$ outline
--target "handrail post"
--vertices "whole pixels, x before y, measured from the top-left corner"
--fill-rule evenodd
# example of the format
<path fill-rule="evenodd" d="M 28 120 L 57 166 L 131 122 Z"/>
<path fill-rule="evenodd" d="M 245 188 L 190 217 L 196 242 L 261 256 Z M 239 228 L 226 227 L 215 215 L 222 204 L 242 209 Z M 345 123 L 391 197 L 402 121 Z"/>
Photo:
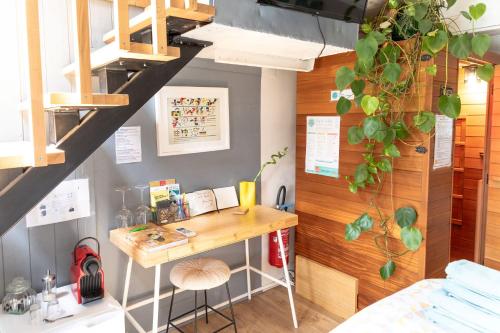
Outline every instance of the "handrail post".
<path fill-rule="evenodd" d="M 128 10 L 128 0 L 113 0 L 114 21 L 115 41 L 117 41 L 117 44 L 120 49 L 129 51 L 131 46 L 130 41 L 129 15 Z"/>
<path fill-rule="evenodd" d="M 74 47 L 75 78 L 76 91 L 80 99 L 79 103 L 84 104 L 92 104 L 91 66 L 90 53 L 90 40 L 89 17 L 89 0 L 73 0 L 72 12 L 74 41 L 75 43 Z"/>
<path fill-rule="evenodd" d="M 28 113 L 31 140 L 33 147 L 33 166 L 47 166 L 48 163 L 46 151 L 46 133 L 43 97 L 42 69 L 40 40 L 39 13 L 38 0 L 24 0 L 25 9 L 25 15 L 28 68 L 28 91 L 27 95 Z"/>
<path fill-rule="evenodd" d="M 151 0 L 152 29 L 152 35 L 153 53 L 167 55 L 168 51 L 167 38 L 168 38 L 167 31 L 167 27 L 165 9 L 165 0 Z"/>

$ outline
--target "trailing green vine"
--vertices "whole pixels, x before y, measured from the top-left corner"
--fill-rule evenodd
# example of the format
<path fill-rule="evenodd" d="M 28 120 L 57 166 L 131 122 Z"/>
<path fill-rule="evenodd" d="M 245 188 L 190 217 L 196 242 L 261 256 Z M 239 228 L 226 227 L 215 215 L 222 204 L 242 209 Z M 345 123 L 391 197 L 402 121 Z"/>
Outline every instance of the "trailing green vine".
<path fill-rule="evenodd" d="M 348 143 L 353 145 L 364 144 L 363 162 L 356 167 L 354 175 L 346 177 L 350 191 L 355 193 L 362 189 L 370 193 L 367 212 L 345 227 L 345 238 L 350 241 L 358 239 L 363 232 L 373 232 L 375 246 L 387 257 L 386 263 L 380 268 L 381 279 L 388 280 L 397 269 L 394 259 L 419 249 L 423 240 L 422 232 L 416 225 L 418 217 L 416 209 L 410 206 L 399 207 L 390 215 L 385 214 L 377 203 L 387 174 L 391 175 L 391 202 L 393 202 L 392 185 L 393 160 L 401 157 L 400 145 L 409 145 L 417 148 L 430 139 L 436 122 L 435 113 L 420 106 L 422 94 L 419 79 L 423 75 L 437 76 L 439 68 L 436 64 L 425 66 L 425 57 L 435 58 L 440 52 L 444 52 L 446 62 L 444 92 L 439 98 L 438 105 L 440 113 L 454 119 L 460 116 L 461 100 L 456 92 L 446 93 L 448 76 L 448 53 L 461 60 L 469 57 L 482 58 L 489 49 L 491 41 L 490 35 L 475 32 L 475 26 L 486 10 L 486 5 L 479 3 L 471 5 L 467 11 L 462 11 L 461 15 L 471 22 L 471 32 L 461 32 L 453 19 L 445 18 L 443 12 L 455 4 L 456 0 L 389 0 L 375 19 L 360 26 L 364 36 L 357 41 L 355 48 L 357 59 L 353 70 L 347 67 L 338 68 L 335 82 L 339 90 L 350 88 L 354 95 L 354 103 L 364 111 L 364 118 L 359 124 L 348 129 Z M 494 69 L 490 63 L 478 67 L 477 76 L 487 82 L 493 77 Z M 337 113 L 342 116 L 352 110 L 353 102 L 342 96 L 337 103 Z M 405 249 L 396 253 L 391 235 L 396 223 L 400 227 L 400 239 Z M 373 225 L 376 220 L 382 233 L 373 231 Z M 417 104 L 410 111 L 406 110 L 411 103 Z M 424 133 L 424 138 L 417 136 L 418 132 Z M 371 210 L 376 212 L 375 218 L 370 215 Z M 411 119 L 406 113 L 415 112 Z"/>

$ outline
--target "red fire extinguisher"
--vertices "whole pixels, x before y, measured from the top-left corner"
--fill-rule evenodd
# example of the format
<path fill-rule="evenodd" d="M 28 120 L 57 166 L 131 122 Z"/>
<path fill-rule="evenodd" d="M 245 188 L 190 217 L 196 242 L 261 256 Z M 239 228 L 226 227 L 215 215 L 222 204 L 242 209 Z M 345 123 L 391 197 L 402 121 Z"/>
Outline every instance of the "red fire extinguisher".
<path fill-rule="evenodd" d="M 283 267 L 283 263 L 280 249 L 279 244 L 278 235 L 276 231 L 269 234 L 269 253 L 268 257 L 269 259 L 269 264 L 276 267 L 281 268 Z M 287 211 L 288 207 L 285 205 L 286 193 L 286 186 L 281 186 L 278 192 L 276 203 L 276 209 Z M 287 264 L 289 261 L 289 229 L 282 229 L 281 233 L 286 260 Z"/>
<path fill-rule="evenodd" d="M 282 256 L 279 248 L 279 244 L 277 232 L 273 232 L 269 234 L 269 264 L 276 267 L 281 268 L 283 267 Z M 288 245 L 289 237 L 289 229 L 282 229 L 281 232 L 283 243 L 286 260 L 287 264 L 289 261 L 289 249 Z"/>

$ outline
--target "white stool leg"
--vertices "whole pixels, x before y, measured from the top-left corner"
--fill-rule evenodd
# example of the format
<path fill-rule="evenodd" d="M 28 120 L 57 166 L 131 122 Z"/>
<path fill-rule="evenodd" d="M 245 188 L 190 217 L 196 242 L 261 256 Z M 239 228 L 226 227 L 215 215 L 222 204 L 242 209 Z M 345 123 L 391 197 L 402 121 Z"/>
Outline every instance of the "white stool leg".
<path fill-rule="evenodd" d="M 153 312 L 152 329 L 152 333 L 157 333 L 158 331 L 158 327 L 159 305 L 159 299 L 160 285 L 160 281 L 161 265 L 157 264 L 159 265 L 155 265 L 155 278 L 154 289 L 153 308 Z"/>
<path fill-rule="evenodd" d="M 251 274 L 250 269 L 249 250 L 249 241 L 247 238 L 245 241 L 245 246 L 246 262 L 247 282 L 247 292 L 248 300 L 251 300 L 252 295 L 251 291 Z"/>
<path fill-rule="evenodd" d="M 297 321 L 295 308 L 293 296 L 292 292 L 292 288 L 288 271 L 287 263 L 285 253 L 284 246 L 282 238 L 281 230 L 277 230 L 277 233 L 280 251 L 283 265 L 284 275 L 287 286 L 290 305 L 292 315 L 293 323 L 295 328 L 298 328 L 298 324 Z"/>
<path fill-rule="evenodd" d="M 132 257 L 129 257 L 126 274 L 122 302 L 122 308 L 126 311 L 128 295 L 130 282 L 131 274 L 131 272 L 133 261 Z"/>

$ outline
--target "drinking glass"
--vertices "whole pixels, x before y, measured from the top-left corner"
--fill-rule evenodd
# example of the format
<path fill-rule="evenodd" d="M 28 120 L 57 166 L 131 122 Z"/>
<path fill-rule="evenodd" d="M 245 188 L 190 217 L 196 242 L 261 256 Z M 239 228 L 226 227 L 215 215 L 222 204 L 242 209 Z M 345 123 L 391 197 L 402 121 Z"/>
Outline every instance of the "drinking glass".
<path fill-rule="evenodd" d="M 133 213 L 126 207 L 125 202 L 125 195 L 127 191 L 131 191 L 129 187 L 118 187 L 114 190 L 122 194 L 122 207 L 117 213 L 115 217 L 116 225 L 117 228 L 125 228 L 133 225 Z"/>
<path fill-rule="evenodd" d="M 138 185 L 134 187 L 140 191 L 141 204 L 137 207 L 135 214 L 137 224 L 147 224 L 150 220 L 151 222 L 151 209 L 145 204 L 144 199 L 144 191 L 150 186 L 146 185 Z"/>
<path fill-rule="evenodd" d="M 41 325 L 43 320 L 43 314 L 42 309 L 39 303 L 34 303 L 36 304 L 32 304 L 29 309 L 30 313 L 31 324 L 35 326 Z"/>

